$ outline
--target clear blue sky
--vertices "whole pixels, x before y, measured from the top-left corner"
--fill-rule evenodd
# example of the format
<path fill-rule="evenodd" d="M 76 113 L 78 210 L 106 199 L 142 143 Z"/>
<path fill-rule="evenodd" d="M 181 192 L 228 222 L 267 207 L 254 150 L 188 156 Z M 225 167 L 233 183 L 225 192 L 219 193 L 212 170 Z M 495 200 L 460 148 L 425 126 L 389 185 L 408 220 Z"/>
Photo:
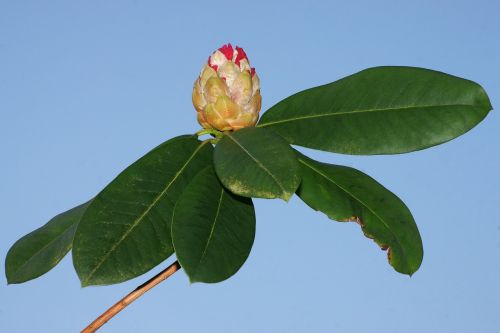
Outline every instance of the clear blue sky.
<path fill-rule="evenodd" d="M 21 236 L 47 222 L 52 216 L 92 197 L 128 165 L 165 139 L 199 130 L 190 98 L 192 84 L 210 52 L 227 42 L 243 46 L 262 80 L 263 110 L 296 91 L 332 81 L 365 68 L 380 65 L 408 65 L 436 69 L 476 81 L 485 87 L 495 108 L 500 106 L 500 1 L 456 1 L 198 1 L 0 1 L 0 200 L 1 204 L 0 251 L 2 263 L 9 247 Z M 411 278 L 397 273 L 387 264 L 386 255 L 352 223 L 336 223 L 309 209 L 295 197 L 291 202 L 256 200 L 257 236 L 250 258 L 236 276 L 218 285 L 190 284 L 182 271 L 152 291 L 109 322 L 101 332 L 390 332 L 497 332 L 500 325 L 500 224 L 498 214 L 500 203 L 500 117 L 495 110 L 477 128 L 450 143 L 416 153 L 395 156 L 357 157 L 307 151 L 313 158 L 360 168 L 400 196 L 412 210 L 424 240 L 425 256 L 420 270 Z M 77 332 L 111 304 L 171 262 L 172 258 L 148 274 L 117 286 L 81 288 L 68 255 L 51 273 L 25 284 L 7 286 L 2 265 L 0 276 L 0 332 Z"/>

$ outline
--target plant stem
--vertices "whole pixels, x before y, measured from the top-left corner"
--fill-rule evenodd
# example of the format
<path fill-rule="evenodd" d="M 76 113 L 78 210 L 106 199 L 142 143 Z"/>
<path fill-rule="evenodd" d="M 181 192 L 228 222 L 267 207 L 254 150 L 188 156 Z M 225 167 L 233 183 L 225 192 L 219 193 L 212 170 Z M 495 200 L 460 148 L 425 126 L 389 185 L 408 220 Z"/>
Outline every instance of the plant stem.
<path fill-rule="evenodd" d="M 180 264 L 176 260 L 175 262 L 155 276 L 143 284 L 139 286 L 133 291 L 124 297 L 107 310 L 96 319 L 89 325 L 80 332 L 82 333 L 92 333 L 99 329 L 103 325 L 127 306 L 148 291 L 172 275 L 181 268 Z"/>
<path fill-rule="evenodd" d="M 217 130 L 213 129 L 203 129 L 195 133 L 198 137 L 204 135 L 208 134 L 212 135 L 217 138 L 221 138 L 223 134 L 223 133 Z"/>

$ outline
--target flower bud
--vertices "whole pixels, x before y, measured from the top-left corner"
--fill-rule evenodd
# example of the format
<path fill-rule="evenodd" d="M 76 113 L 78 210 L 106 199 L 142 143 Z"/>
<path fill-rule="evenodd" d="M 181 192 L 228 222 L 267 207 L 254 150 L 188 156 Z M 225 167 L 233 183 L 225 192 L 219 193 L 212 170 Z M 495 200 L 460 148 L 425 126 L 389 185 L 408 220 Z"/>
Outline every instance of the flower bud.
<path fill-rule="evenodd" d="M 230 43 L 218 49 L 211 55 L 194 84 L 192 98 L 193 104 L 197 112 L 197 119 L 201 126 L 208 129 L 215 129 L 221 131 L 237 130 L 246 127 L 255 126 L 261 106 L 260 82 L 254 68 L 250 67 L 249 61 L 243 49 L 239 47 L 233 48 Z"/>

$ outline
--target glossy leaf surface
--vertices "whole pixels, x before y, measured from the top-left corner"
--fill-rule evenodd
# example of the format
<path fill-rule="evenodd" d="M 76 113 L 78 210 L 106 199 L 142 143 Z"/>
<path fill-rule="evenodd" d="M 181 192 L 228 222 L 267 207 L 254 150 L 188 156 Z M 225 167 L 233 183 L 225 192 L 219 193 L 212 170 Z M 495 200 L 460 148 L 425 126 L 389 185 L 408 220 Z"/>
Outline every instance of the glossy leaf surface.
<path fill-rule="evenodd" d="M 36 278 L 44 274 L 57 265 L 60 261 L 71 249 L 75 231 L 82 216 L 90 202 L 90 201 L 58 215 L 53 218 L 43 226 L 26 235 L 20 239 L 12 246 L 7 254 L 5 268 L 8 283 L 22 283 Z"/>
<path fill-rule="evenodd" d="M 299 167 L 293 150 L 285 140 L 271 131 L 258 128 L 244 128 L 233 133 L 227 132 L 214 149 L 214 163 L 216 172 L 223 185 L 235 194 L 248 197 L 271 198 L 280 198 L 287 200 L 293 195 L 300 182 Z"/>
<path fill-rule="evenodd" d="M 303 91 L 286 98 L 265 112 L 259 122 L 260 127 L 274 130 L 292 144 L 326 151 L 349 154 L 392 154 L 403 153 L 427 148 L 450 140 L 465 133 L 480 122 L 492 108 L 488 98 L 481 86 L 471 81 L 435 71 L 420 68 L 406 67 L 376 67 L 365 70 L 332 83 Z"/>
<path fill-rule="evenodd" d="M 83 286 L 89 285 L 118 283 L 135 277 L 146 272 L 170 256 L 173 252 L 171 237 L 171 220 L 174 206 L 184 189 L 198 172 L 212 163 L 212 147 L 210 143 L 198 141 L 195 136 L 181 136 L 172 139 L 157 147 L 127 168 L 100 193 L 96 197 L 85 213 L 75 235 L 73 250 L 73 263 Z"/>
<path fill-rule="evenodd" d="M 388 256 L 389 262 L 398 272 L 411 275 L 419 268 L 423 257 L 423 251 L 421 239 L 415 222 L 409 210 L 399 198 L 369 176 L 353 168 L 317 162 L 297 152 L 302 171 L 302 182 L 297 192 L 300 198 L 313 209 L 323 212 L 330 218 L 339 221 L 351 221 L 359 223 L 365 235 L 375 241 L 383 249 L 388 250 Z"/>
<path fill-rule="evenodd" d="M 202 282 L 213 283 L 222 281 L 236 273 L 246 260 L 251 250 L 255 234 L 255 215 L 253 205 L 250 198 L 238 196 L 230 192 L 221 185 L 211 166 L 197 176 L 189 186 L 179 200 L 174 213 L 172 228 L 173 242 L 178 260 L 192 282 Z"/>

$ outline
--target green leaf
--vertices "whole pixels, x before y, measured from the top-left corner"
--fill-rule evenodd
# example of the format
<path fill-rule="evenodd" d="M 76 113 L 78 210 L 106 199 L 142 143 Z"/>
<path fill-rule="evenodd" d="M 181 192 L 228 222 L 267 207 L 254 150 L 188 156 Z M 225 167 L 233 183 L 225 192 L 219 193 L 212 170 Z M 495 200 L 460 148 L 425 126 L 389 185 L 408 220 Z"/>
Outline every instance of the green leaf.
<path fill-rule="evenodd" d="M 235 194 L 247 197 L 272 198 L 281 198 L 288 201 L 300 184 L 299 167 L 293 150 L 283 138 L 268 130 L 257 128 L 244 128 L 233 133 L 227 132 L 218 143 L 214 150 L 214 163 L 216 172 L 223 185 Z"/>
<path fill-rule="evenodd" d="M 255 234 L 255 214 L 251 199 L 238 196 L 228 191 L 221 185 L 214 172 L 212 167 L 208 167 L 202 172 L 198 174 L 182 195 L 175 208 L 172 226 L 172 236 L 177 258 L 192 282 L 216 283 L 224 280 L 236 273 L 246 260 L 251 250 Z"/>
<path fill-rule="evenodd" d="M 10 249 L 6 257 L 5 270 L 8 283 L 22 283 L 36 278 L 44 274 L 56 266 L 71 249 L 75 231 L 82 216 L 90 202 L 85 203 L 56 216 L 43 226 L 26 235 L 17 241 Z"/>
<path fill-rule="evenodd" d="M 212 164 L 212 146 L 208 141 L 200 143 L 195 136 L 180 136 L 166 142 L 154 149 L 127 168 L 101 192 L 96 197 L 85 213 L 76 232 L 73 249 L 73 259 L 74 265 L 83 286 L 118 283 L 133 278 L 146 272 L 174 253 L 171 238 L 171 220 L 174 206 L 184 189 L 196 174 L 205 167 Z"/>
<path fill-rule="evenodd" d="M 389 262 L 398 272 L 411 275 L 419 268 L 423 257 L 423 251 L 421 239 L 415 222 L 409 210 L 399 198 L 369 176 L 353 168 L 322 163 L 313 160 L 297 152 L 302 174 L 302 182 L 297 192 L 300 198 L 313 209 L 323 212 L 330 218 L 339 221 L 351 221 L 359 223 L 366 237 L 373 239 L 383 249 L 388 251 Z"/>
<path fill-rule="evenodd" d="M 258 126 L 272 129 L 286 139 L 289 143 L 306 147 L 339 153 L 361 155 L 403 153 L 422 149 L 443 143 L 463 134 L 479 123 L 492 108 L 487 95 L 481 86 L 471 81 L 427 69 L 407 67 L 375 67 L 360 72 L 332 83 L 300 92 L 283 100 L 264 113 Z"/>

